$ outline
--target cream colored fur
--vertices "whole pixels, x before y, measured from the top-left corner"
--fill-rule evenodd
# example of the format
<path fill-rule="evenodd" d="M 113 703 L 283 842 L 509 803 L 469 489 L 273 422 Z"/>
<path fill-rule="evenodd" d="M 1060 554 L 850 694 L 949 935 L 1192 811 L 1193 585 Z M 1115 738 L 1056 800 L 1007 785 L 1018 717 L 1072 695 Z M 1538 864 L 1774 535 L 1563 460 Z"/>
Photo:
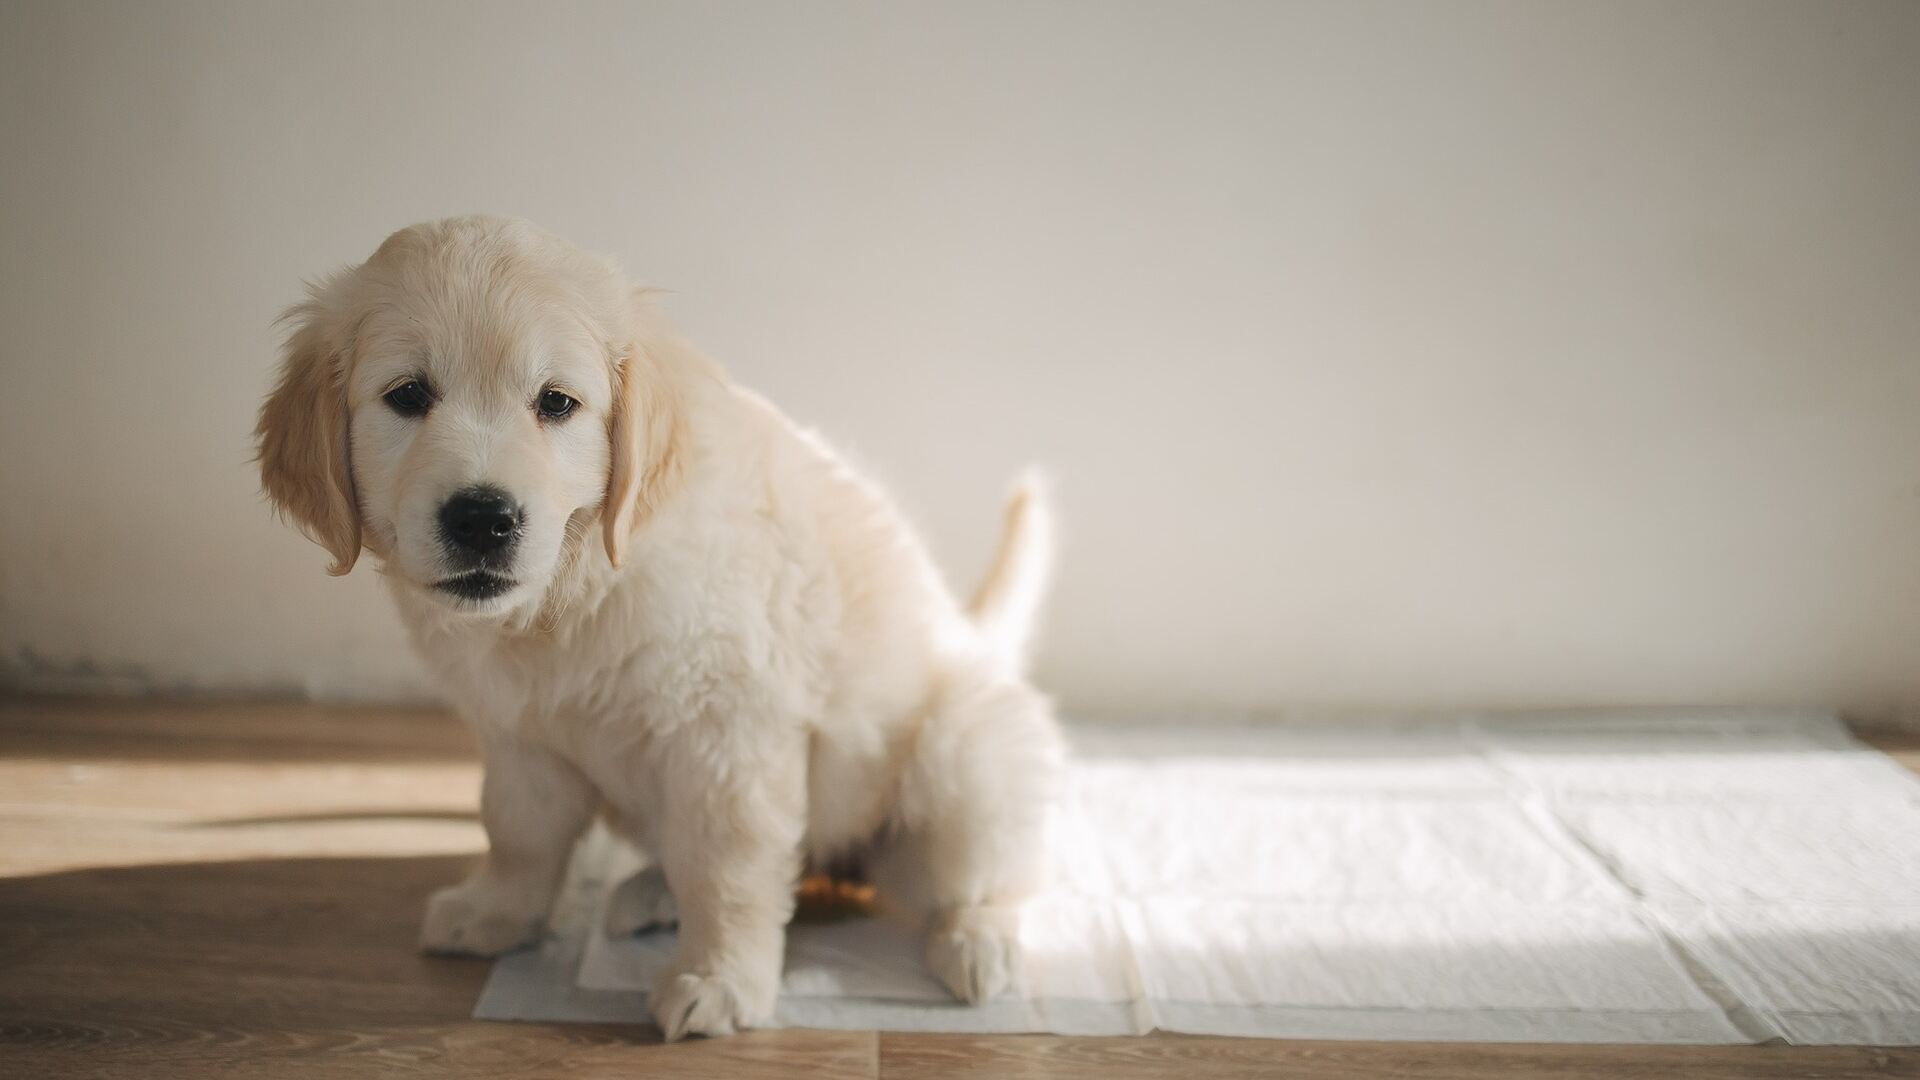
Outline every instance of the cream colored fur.
<path fill-rule="evenodd" d="M 1001 550 L 969 610 L 958 606 L 922 546 L 882 492 L 807 433 L 672 336 L 615 268 L 519 221 L 464 217 L 401 230 L 366 263 L 319 284 L 298 308 L 280 383 L 262 411 L 258 433 L 266 492 L 347 571 L 365 547 L 386 579 L 416 646 L 485 747 L 482 812 L 491 852 L 473 877 L 432 897 L 422 933 L 426 949 L 492 955 L 534 939 L 547 917 L 574 839 L 599 812 L 655 862 L 619 892 L 610 918 L 623 930 L 678 915 L 678 957 L 651 1002 L 666 1037 L 721 1034 L 767 1021 L 774 1003 L 795 880 L 804 862 L 862 857 L 889 907 L 924 926 L 931 970 L 965 1001 L 996 995 L 1016 976 L 1014 916 L 1040 875 L 1040 825 L 1062 750 L 1047 701 L 1022 678 L 1021 662 L 1047 574 L 1050 538 L 1042 491 L 1027 480 L 1011 499 Z M 438 507 L 458 488 L 494 483 L 526 508 L 508 593 L 487 601 L 462 600 L 434 586 L 451 572 L 433 529 Z M 408 377 L 430 380 L 436 400 L 425 417 L 399 416 L 381 396 Z M 542 421 L 531 404 L 553 386 L 581 402 L 565 421 Z"/>

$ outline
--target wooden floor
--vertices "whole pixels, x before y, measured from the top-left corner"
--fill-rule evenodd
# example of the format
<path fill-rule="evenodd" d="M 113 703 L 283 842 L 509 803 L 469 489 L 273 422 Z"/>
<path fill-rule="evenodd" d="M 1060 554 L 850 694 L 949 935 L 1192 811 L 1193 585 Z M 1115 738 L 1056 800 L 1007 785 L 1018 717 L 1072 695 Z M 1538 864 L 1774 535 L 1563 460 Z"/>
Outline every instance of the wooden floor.
<path fill-rule="evenodd" d="M 1303 1042 L 1160 1036 L 1141 1038 L 985 1037 L 782 1031 L 664 1046 L 650 1025 L 489 1024 L 467 1018 L 488 965 L 417 955 L 413 941 L 427 892 L 458 877 L 484 843 L 473 814 L 480 777 L 464 733 L 441 714 L 273 706 L 0 700 L 0 1078 L 117 1077 L 141 1078 L 434 1076 L 539 1077 L 900 1077 L 1357 1077 L 1519 1075 L 1721 1078 L 1920 1074 L 1920 1052 L 1899 1049 L 1762 1047 L 1684 1048 Z M 1886 745 L 1920 768 L 1920 741 Z"/>

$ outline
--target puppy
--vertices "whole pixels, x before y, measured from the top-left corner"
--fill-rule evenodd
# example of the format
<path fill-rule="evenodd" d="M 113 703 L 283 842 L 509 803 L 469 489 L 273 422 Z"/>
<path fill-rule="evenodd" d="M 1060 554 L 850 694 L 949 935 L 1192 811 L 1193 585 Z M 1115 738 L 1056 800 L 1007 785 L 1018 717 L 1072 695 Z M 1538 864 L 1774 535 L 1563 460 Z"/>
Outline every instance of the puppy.
<path fill-rule="evenodd" d="M 615 267 L 521 221 L 469 216 L 410 227 L 389 237 L 367 262 L 316 284 L 286 316 L 292 327 L 277 385 L 261 411 L 256 434 L 265 493 L 347 573 L 364 549 L 379 565 L 417 650 L 478 737 L 486 759 L 481 811 L 491 850 L 476 874 L 430 898 L 421 941 L 428 951 L 493 955 L 535 939 L 543 927 L 575 840 L 597 813 L 652 861 L 614 894 L 609 921 L 617 931 L 678 917 L 678 951 L 650 1006 L 666 1037 L 720 1035 L 767 1021 L 773 1009 L 800 868 L 859 858 L 887 907 L 916 921 L 931 971 L 961 999 L 976 1003 L 1007 989 L 1016 967 L 1016 912 L 1041 875 L 1042 821 L 1063 751 L 1049 704 L 1023 677 L 1022 660 L 1050 564 L 1050 517 L 1038 485 L 1025 481 L 1010 499 L 998 555 L 970 605 L 962 609 L 896 508 L 828 447 L 675 338 Z"/>

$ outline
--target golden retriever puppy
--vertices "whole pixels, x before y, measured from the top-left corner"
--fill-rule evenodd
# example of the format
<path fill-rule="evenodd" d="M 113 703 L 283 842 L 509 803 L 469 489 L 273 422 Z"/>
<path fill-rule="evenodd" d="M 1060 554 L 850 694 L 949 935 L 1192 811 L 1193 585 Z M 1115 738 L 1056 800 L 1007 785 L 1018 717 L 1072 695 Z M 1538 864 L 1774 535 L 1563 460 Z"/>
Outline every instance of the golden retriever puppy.
<path fill-rule="evenodd" d="M 280 378 L 258 419 L 259 460 L 266 494 L 347 572 L 364 548 L 378 564 L 418 651 L 481 740 L 486 764 L 481 810 L 491 850 L 474 876 L 430 898 L 422 938 L 426 950 L 493 955 L 539 935 L 575 840 L 597 812 L 650 857 L 650 868 L 616 890 L 608 920 L 616 932 L 678 918 L 677 957 L 650 1002 L 668 1040 L 765 1023 L 774 1005 L 800 868 L 858 857 L 887 906 L 924 926 L 927 964 L 960 999 L 979 1002 L 1006 989 L 1015 972 L 1017 904 L 1038 885 L 1042 820 L 1063 752 L 1048 702 L 1023 679 L 1022 659 L 1050 563 L 1049 516 L 1031 480 L 1014 492 L 995 564 L 964 610 L 888 499 L 827 447 L 675 338 L 614 266 L 521 221 L 467 216 L 408 228 L 390 236 L 366 262 L 317 284 L 296 308 Z"/>

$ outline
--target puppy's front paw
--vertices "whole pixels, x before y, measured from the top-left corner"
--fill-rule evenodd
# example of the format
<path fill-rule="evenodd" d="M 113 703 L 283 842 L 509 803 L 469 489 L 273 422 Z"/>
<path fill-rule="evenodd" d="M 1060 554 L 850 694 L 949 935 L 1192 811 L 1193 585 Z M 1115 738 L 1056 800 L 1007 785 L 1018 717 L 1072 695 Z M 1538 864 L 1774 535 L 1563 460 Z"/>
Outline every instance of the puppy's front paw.
<path fill-rule="evenodd" d="M 655 990 L 650 1001 L 652 1013 L 666 1041 L 673 1042 L 690 1035 L 722 1036 L 763 1023 L 772 1016 L 773 993 L 748 992 L 723 976 L 694 973 L 669 975 Z"/>
<path fill-rule="evenodd" d="M 544 913 L 528 913 L 503 902 L 484 888 L 470 882 L 439 890 L 430 898 L 421 935 L 421 947 L 426 952 L 493 957 L 536 939 L 543 930 Z"/>
<path fill-rule="evenodd" d="M 1018 944 L 1012 934 L 991 925 L 962 921 L 957 925 L 935 926 L 927 936 L 926 959 L 930 969 L 955 996 L 966 1003 L 975 1004 L 994 998 L 1011 986 L 1018 963 Z"/>
<path fill-rule="evenodd" d="M 678 921 L 677 908 L 663 871 L 657 866 L 649 866 L 632 875 L 616 887 L 608 901 L 603 921 L 605 932 L 611 937 L 624 937 L 649 928 L 674 926 Z"/>

